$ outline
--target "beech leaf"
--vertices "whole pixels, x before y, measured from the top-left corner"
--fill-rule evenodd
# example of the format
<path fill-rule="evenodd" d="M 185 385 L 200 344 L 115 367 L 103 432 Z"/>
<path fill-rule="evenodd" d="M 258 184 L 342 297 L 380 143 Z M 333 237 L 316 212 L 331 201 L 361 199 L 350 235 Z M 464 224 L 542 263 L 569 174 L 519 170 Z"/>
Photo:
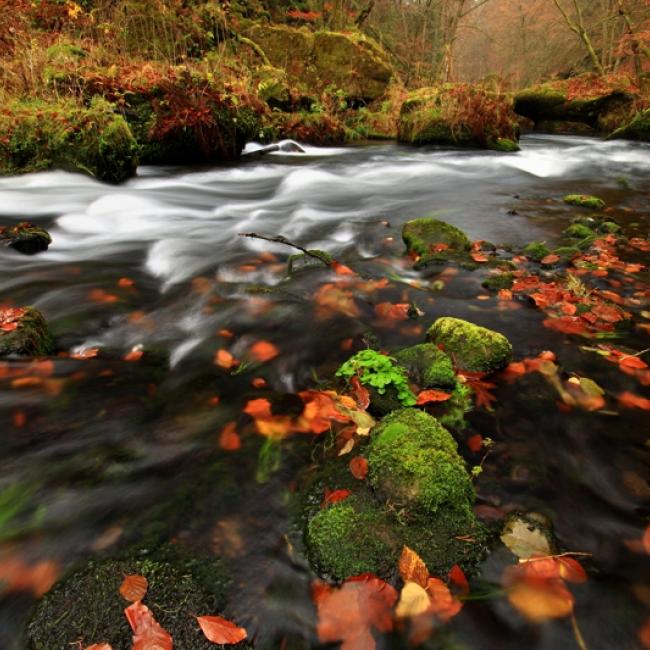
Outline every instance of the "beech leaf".
<path fill-rule="evenodd" d="M 247 635 L 246 630 L 219 616 L 203 616 L 196 617 L 203 633 L 208 640 L 214 643 L 228 645 L 236 644 L 246 639 Z"/>
<path fill-rule="evenodd" d="M 127 600 L 133 602 L 138 601 L 143 599 L 148 589 L 148 581 L 143 575 L 130 575 L 125 577 L 119 589 L 120 594 Z"/>

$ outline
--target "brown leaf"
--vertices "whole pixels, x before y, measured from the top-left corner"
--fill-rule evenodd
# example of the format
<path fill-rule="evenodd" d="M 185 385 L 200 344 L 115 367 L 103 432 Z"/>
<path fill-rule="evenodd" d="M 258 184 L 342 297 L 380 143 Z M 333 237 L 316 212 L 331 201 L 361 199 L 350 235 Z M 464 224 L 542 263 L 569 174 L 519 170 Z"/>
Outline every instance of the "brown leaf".
<path fill-rule="evenodd" d="M 413 582 L 423 588 L 427 588 L 427 583 L 429 579 L 429 572 L 424 562 L 416 552 L 405 545 L 398 563 L 400 574 L 404 582 Z"/>
<path fill-rule="evenodd" d="M 148 589 L 148 581 L 143 575 L 130 575 L 125 577 L 119 589 L 120 594 L 127 600 L 133 602 L 138 601 L 143 599 Z"/>
<path fill-rule="evenodd" d="M 350 470 L 352 474 L 355 478 L 359 480 L 363 480 L 366 478 L 368 471 L 368 463 L 367 459 L 361 456 L 357 456 L 351 460 L 349 464 Z"/>
<path fill-rule="evenodd" d="M 173 646 L 173 642 L 172 638 L 166 630 L 160 626 L 149 609 L 138 600 L 124 610 L 125 615 L 133 632 L 133 641 L 132 650 L 172 650 Z"/>
<path fill-rule="evenodd" d="M 203 633 L 208 640 L 214 643 L 227 645 L 236 644 L 247 638 L 247 633 L 245 629 L 237 626 L 233 623 L 219 616 L 203 616 L 196 617 Z"/>

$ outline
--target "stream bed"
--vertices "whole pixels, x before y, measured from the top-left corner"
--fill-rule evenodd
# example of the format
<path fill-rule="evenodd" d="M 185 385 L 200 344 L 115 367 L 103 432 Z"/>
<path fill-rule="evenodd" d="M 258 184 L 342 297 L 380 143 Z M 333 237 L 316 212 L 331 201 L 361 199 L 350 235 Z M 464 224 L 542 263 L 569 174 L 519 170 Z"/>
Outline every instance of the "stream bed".
<path fill-rule="evenodd" d="M 607 392 L 608 407 L 594 412 L 558 408 L 557 397 L 542 380 L 496 381 L 494 410 L 477 409 L 467 415 L 469 429 L 456 435 L 461 454 L 473 465 L 482 459 L 466 443 L 476 433 L 495 441 L 475 485 L 483 514 L 540 511 L 551 521 L 561 549 L 583 553 L 589 580 L 573 587 L 575 618 L 589 650 L 643 648 L 639 637 L 650 603 L 648 555 L 642 543 L 650 503 L 648 412 L 619 406 L 614 398 L 625 390 L 648 397 L 648 390 L 590 348 L 595 342 L 544 328 L 544 314 L 527 302 L 509 308 L 481 286 L 486 270 L 441 269 L 415 272 L 401 242 L 402 223 L 429 214 L 461 228 L 472 239 L 522 246 L 536 240 L 554 247 L 576 211 L 561 200 L 569 192 L 602 196 L 628 237 L 646 237 L 650 228 L 650 146 L 631 142 L 537 135 L 522 138 L 522 152 L 512 154 L 427 148 L 411 149 L 389 144 L 331 149 L 307 148 L 305 154 L 276 153 L 235 166 L 196 168 L 140 167 L 138 177 L 116 188 L 79 175 L 55 172 L 0 179 L 1 224 L 30 221 L 49 230 L 54 241 L 47 252 L 30 257 L 0 248 L 0 305 L 33 305 L 44 313 L 62 354 L 43 362 L 9 361 L 0 365 L 0 648 L 27 649 L 24 632 L 42 580 L 33 577 L 38 567 L 57 576 L 76 563 L 145 538 L 179 540 L 198 551 L 226 558 L 234 577 L 227 612 L 264 648 L 318 647 L 308 565 L 286 537 L 291 524 L 286 501 L 298 474 L 309 464 L 311 440 L 301 434 L 282 441 L 282 458 L 261 478 L 260 435 L 243 432 L 240 450 L 222 449 L 220 432 L 232 421 L 243 430 L 242 409 L 249 399 L 284 396 L 289 410 L 294 393 L 326 383 L 349 354 L 370 340 L 388 351 L 421 342 L 427 327 L 439 316 L 453 315 L 502 332 L 511 340 L 516 361 L 551 349 L 563 370 L 593 379 Z M 497 544 L 476 578 L 462 612 L 422 647 L 512 650 L 578 648 L 570 618 L 532 625 L 511 608 L 498 585 L 503 568 L 517 559 Z M 251 232 L 284 237 L 306 248 L 325 250 L 368 281 L 389 279 L 380 292 L 354 292 L 354 308 L 315 301 L 322 287 L 347 280 L 323 267 L 287 276 L 288 246 L 238 235 Z M 648 306 L 640 304 L 633 318 L 647 327 L 626 329 L 612 344 L 640 352 L 650 346 Z M 374 311 L 379 302 L 412 302 L 424 313 L 419 319 L 387 326 Z M 219 349 L 241 361 L 257 341 L 271 342 L 280 353 L 264 363 L 249 359 L 232 371 L 214 363 Z M 1 591 L 2 571 L 19 563 L 31 577 Z M 409 647 L 398 631 L 376 639 L 378 648 Z"/>

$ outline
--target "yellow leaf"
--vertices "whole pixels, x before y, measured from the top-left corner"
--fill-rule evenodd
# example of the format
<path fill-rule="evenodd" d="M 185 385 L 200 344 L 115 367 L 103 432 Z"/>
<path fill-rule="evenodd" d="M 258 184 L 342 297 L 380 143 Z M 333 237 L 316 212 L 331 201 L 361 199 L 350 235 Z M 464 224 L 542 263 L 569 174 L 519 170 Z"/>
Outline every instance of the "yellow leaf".
<path fill-rule="evenodd" d="M 398 618 L 404 618 L 417 616 L 427 611 L 430 604 L 430 599 L 428 594 L 423 587 L 414 582 L 407 582 L 401 592 L 399 601 L 395 613 Z"/>
<path fill-rule="evenodd" d="M 574 598 L 561 580 L 519 580 L 510 589 L 508 596 L 510 603 L 525 617 L 534 622 L 542 622 L 549 619 L 567 617 L 573 612 Z"/>

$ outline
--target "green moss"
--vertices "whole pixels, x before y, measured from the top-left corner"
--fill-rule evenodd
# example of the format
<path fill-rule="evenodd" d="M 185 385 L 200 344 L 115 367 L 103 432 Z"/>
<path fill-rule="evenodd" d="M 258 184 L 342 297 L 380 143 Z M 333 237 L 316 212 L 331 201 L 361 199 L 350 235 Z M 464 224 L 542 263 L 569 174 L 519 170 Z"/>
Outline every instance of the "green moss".
<path fill-rule="evenodd" d="M 290 139 L 318 146 L 328 146 L 344 144 L 346 140 L 346 130 L 344 124 L 337 117 L 322 113 L 312 113 L 304 111 L 290 114 L 274 112 L 266 118 L 265 126 L 270 128 L 276 139 Z"/>
<path fill-rule="evenodd" d="M 542 242 L 532 242 L 526 246 L 523 250 L 524 255 L 536 261 L 540 261 L 543 258 L 550 253 L 550 249 Z"/>
<path fill-rule="evenodd" d="M 563 231 L 563 235 L 568 238 L 573 239 L 581 239 L 590 238 L 595 236 L 595 231 L 588 227 L 588 226 L 577 223 L 574 223 Z"/>
<path fill-rule="evenodd" d="M 514 282 L 514 273 L 507 272 L 488 276 L 482 283 L 483 287 L 491 291 L 498 291 L 502 289 L 510 289 Z"/>
<path fill-rule="evenodd" d="M 605 221 L 600 225 L 599 229 L 603 232 L 611 234 L 619 234 L 622 230 L 621 226 L 615 222 L 611 221 Z"/>
<path fill-rule="evenodd" d="M 557 109 L 563 105 L 567 100 L 566 91 L 545 85 L 535 87 L 523 90 L 517 93 L 514 98 L 514 110 L 517 114 L 522 115 L 537 122 L 543 119 L 551 119 L 556 113 Z"/>
<path fill-rule="evenodd" d="M 287 271 L 289 275 L 305 270 L 315 268 L 327 268 L 334 262 L 334 258 L 327 252 L 316 249 L 309 249 L 311 255 L 307 255 L 303 253 L 295 254 L 288 257 L 287 264 Z"/>
<path fill-rule="evenodd" d="M 449 317 L 443 317 L 436 320 L 427 332 L 428 339 L 437 345 L 441 345 L 445 352 L 454 358 L 456 365 L 465 370 L 477 372 L 493 372 L 502 368 L 510 361 L 512 354 L 512 346 L 506 337 L 497 332 L 460 319 Z"/>
<path fill-rule="evenodd" d="M 89 561 L 80 569 L 72 572 L 41 600 L 28 627 L 28 636 L 32 650 L 67 650 L 80 639 L 83 647 L 93 643 L 108 642 L 116 650 L 128 650 L 132 644 L 132 633 L 122 611 L 129 603 L 119 595 L 119 587 L 125 575 L 143 574 L 149 582 L 148 590 L 143 602 L 151 609 L 156 619 L 173 637 L 175 647 L 208 650 L 214 647 L 201 633 L 193 615 L 215 614 L 224 608 L 229 581 L 222 566 L 216 558 L 190 556 L 170 546 L 158 551 L 135 553 L 130 557 Z"/>
<path fill-rule="evenodd" d="M 319 574 L 336 579 L 342 579 L 368 572 L 385 576 L 393 569 L 400 548 L 391 530 L 387 516 L 367 503 L 361 497 L 349 497 L 343 501 L 329 506 L 319 511 L 310 521 L 307 527 L 306 539 L 310 560 Z"/>
<path fill-rule="evenodd" d="M 47 250 L 52 240 L 51 237 L 47 231 L 28 222 L 22 222 L 12 227 L 0 227 L 0 242 L 5 242 L 10 247 L 24 254 L 30 255 Z"/>
<path fill-rule="evenodd" d="M 385 395 L 389 389 L 395 390 L 398 401 L 405 406 L 413 405 L 417 402 L 409 386 L 406 371 L 395 363 L 391 357 L 369 349 L 359 352 L 342 364 L 335 376 L 349 379 L 357 375 L 361 383 L 376 390 L 379 395 Z"/>
<path fill-rule="evenodd" d="M 518 143 L 511 139 L 507 138 L 498 138 L 490 143 L 490 148 L 498 151 L 507 152 L 515 152 L 520 151 L 520 147 Z"/>
<path fill-rule="evenodd" d="M 468 237 L 459 229 L 452 225 L 430 217 L 424 217 L 409 221 L 403 225 L 402 237 L 409 253 L 418 255 L 426 258 L 430 256 L 437 245 L 445 245 L 450 251 L 464 252 L 470 249 L 471 243 Z"/>
<path fill-rule="evenodd" d="M 473 392 L 471 388 L 464 383 L 457 381 L 455 386 L 451 393 L 451 398 L 440 404 L 436 412 L 436 417 L 442 425 L 459 431 L 465 429 L 466 425 L 465 414 L 472 410 L 473 406 Z"/>
<path fill-rule="evenodd" d="M 272 108 L 276 108 L 285 109 L 290 107 L 291 101 L 290 90 L 286 72 L 282 69 L 271 66 L 263 66 L 256 70 L 255 75 L 257 82 L 257 95 Z"/>
<path fill-rule="evenodd" d="M 615 131 L 610 137 L 614 139 L 626 139 L 650 142 L 650 108 L 644 111 L 637 113 L 629 123 Z"/>
<path fill-rule="evenodd" d="M 467 511 L 474 496 L 473 488 L 462 459 L 458 455 L 453 437 L 432 417 L 419 410 L 400 410 L 385 418 L 373 432 L 368 454 L 370 484 L 389 502 L 399 509 L 404 508 L 413 516 L 427 516 L 451 509 Z"/>
<path fill-rule="evenodd" d="M 435 345 L 428 343 L 424 343 L 400 350 L 395 355 L 395 360 L 406 369 L 411 379 L 422 388 L 432 388 L 436 387 L 445 388 L 455 387 L 456 378 L 451 359 Z"/>
<path fill-rule="evenodd" d="M 552 252 L 558 255 L 565 260 L 570 260 L 581 253 L 580 249 L 576 247 L 572 246 L 563 246 L 559 247 Z"/>
<path fill-rule="evenodd" d="M 45 319 L 39 311 L 28 306 L 18 322 L 18 326 L 15 330 L 7 332 L 0 331 L 0 357 L 9 355 L 30 356 L 46 356 L 52 353 L 54 349 L 54 343 Z"/>
<path fill-rule="evenodd" d="M 606 207 L 605 201 L 597 197 L 588 195 L 566 195 L 563 199 L 565 203 L 579 207 L 587 208 L 596 210 L 600 210 Z"/>

